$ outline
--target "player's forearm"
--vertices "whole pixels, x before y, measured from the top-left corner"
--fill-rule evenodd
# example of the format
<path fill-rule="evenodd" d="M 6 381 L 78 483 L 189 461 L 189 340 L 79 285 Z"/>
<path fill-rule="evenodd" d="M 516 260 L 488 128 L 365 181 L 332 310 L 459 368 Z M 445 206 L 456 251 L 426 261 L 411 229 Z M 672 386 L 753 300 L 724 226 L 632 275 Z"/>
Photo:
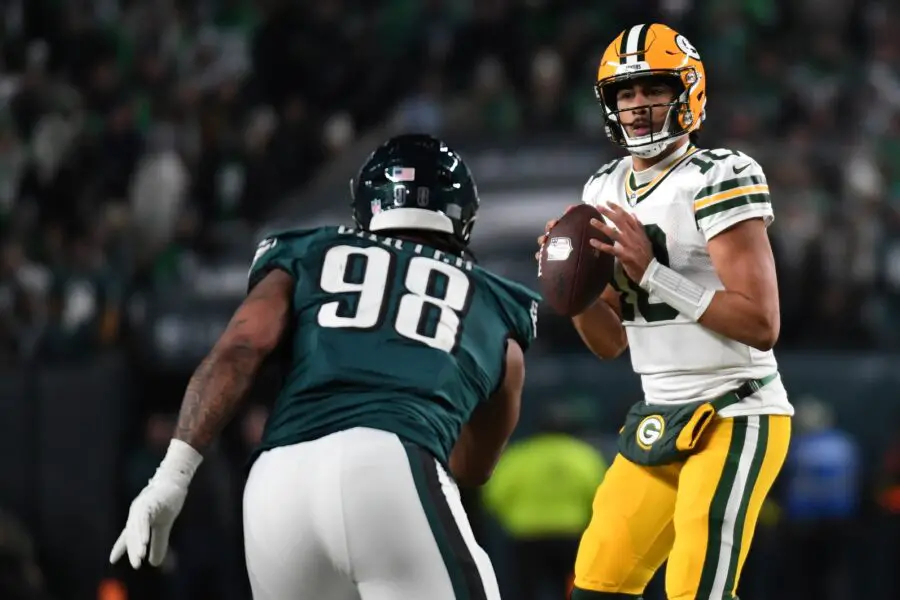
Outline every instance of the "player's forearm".
<path fill-rule="evenodd" d="M 624 327 L 619 317 L 604 299 L 598 297 L 598 300 L 582 313 L 572 318 L 573 325 L 587 347 L 600 358 L 607 360 L 618 357 L 627 348 L 627 339 Z"/>
<path fill-rule="evenodd" d="M 771 350 L 777 340 L 780 329 L 780 317 L 777 310 L 767 310 L 763 303 L 754 300 L 738 292 L 722 290 L 716 292 L 707 308 L 698 321 L 703 326 L 721 335 L 763 351 Z"/>
<path fill-rule="evenodd" d="M 193 375 L 187 387 L 181 407 L 174 437 L 185 442 L 200 452 L 204 451 L 226 426 L 251 387 L 266 354 L 265 350 L 239 342 L 223 347 L 216 347 L 203 361 Z"/>
<path fill-rule="evenodd" d="M 750 286 L 750 289 L 762 288 L 758 295 L 748 295 L 734 289 L 716 290 L 697 283 L 653 259 L 643 275 L 640 286 L 649 293 L 654 295 L 686 317 L 723 336 L 763 351 L 770 350 L 776 342 L 780 327 L 777 292 L 773 285 L 772 297 L 766 297 L 765 286 Z M 750 269 L 735 269 L 734 259 L 729 265 L 728 277 L 721 277 L 727 287 L 729 280 L 742 283 L 745 287 L 750 276 L 737 277 L 735 272 L 744 273 Z"/>

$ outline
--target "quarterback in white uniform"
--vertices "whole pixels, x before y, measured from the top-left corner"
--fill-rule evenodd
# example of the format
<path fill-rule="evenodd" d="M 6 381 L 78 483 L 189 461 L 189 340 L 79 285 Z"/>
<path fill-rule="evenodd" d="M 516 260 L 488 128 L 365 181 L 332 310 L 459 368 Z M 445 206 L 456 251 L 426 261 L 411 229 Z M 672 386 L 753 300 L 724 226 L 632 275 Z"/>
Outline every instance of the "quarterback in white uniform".
<path fill-rule="evenodd" d="M 595 496 L 592 521 L 582 539 L 576 563 L 572 598 L 639 598 L 654 572 L 667 560 L 666 587 L 669 600 L 722 600 L 734 597 L 760 509 L 784 461 L 789 443 L 791 407 L 772 350 L 779 334 L 779 303 L 774 261 L 766 230 L 774 217 L 766 176 L 757 161 L 738 150 L 697 148 L 694 143 L 706 111 L 706 77 L 699 53 L 684 37 L 663 24 L 637 25 L 622 32 L 605 52 L 598 70 L 596 89 L 609 139 L 626 150 L 628 155 L 603 166 L 585 184 L 582 200 L 600 210 L 594 226 L 608 236 L 613 244 L 592 240 L 594 247 L 617 258 L 614 280 L 591 307 L 572 321 L 587 347 L 602 359 L 613 359 L 629 347 L 633 368 L 641 377 L 645 400 L 633 406 L 619 439 L 619 453 Z"/>

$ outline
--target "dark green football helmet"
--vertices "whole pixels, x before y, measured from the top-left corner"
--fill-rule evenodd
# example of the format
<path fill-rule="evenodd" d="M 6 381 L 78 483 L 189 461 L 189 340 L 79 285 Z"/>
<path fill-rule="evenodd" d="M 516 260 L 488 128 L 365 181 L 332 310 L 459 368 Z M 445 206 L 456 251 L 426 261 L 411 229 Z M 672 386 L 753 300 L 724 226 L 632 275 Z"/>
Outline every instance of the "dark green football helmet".
<path fill-rule="evenodd" d="M 443 142 L 429 135 L 407 134 L 391 138 L 372 153 L 351 183 L 353 217 L 358 227 L 371 232 L 390 230 L 414 230 L 444 233 L 465 247 L 468 243 L 479 206 L 479 198 L 475 182 L 468 168 L 460 156 Z"/>

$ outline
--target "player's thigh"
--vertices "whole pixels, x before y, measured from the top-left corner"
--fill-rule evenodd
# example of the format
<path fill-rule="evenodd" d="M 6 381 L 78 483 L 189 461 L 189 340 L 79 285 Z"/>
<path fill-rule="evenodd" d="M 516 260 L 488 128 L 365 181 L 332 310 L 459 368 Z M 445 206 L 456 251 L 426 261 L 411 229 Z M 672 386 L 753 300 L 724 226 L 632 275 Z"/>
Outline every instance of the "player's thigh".
<path fill-rule="evenodd" d="M 674 530 L 672 520 L 675 506 L 677 467 L 641 467 L 618 455 L 597 490 L 594 500 L 592 518 L 581 540 L 575 564 L 575 585 L 578 589 L 613 593 L 640 594 L 667 556 L 674 538 Z"/>
<path fill-rule="evenodd" d="M 368 438 L 365 444 L 359 446 L 357 458 L 346 457 L 343 475 L 345 514 L 350 562 L 360 595 L 365 600 L 401 600 L 411 598 L 450 600 L 461 598 L 492 600 L 500 597 L 495 574 L 489 558 L 476 542 L 456 486 L 440 464 L 428 453 L 417 446 L 402 443 L 394 434 L 360 429 L 359 436 Z"/>
<path fill-rule="evenodd" d="M 770 490 L 785 460 L 789 443 L 791 426 L 789 417 L 764 415 L 717 420 L 704 437 L 701 448 L 685 462 L 681 472 L 675 511 L 676 538 L 667 566 L 666 588 L 669 600 L 729 600 L 735 593 L 741 569 L 745 560 L 763 501 Z"/>
<path fill-rule="evenodd" d="M 334 518 L 322 512 L 322 497 L 329 491 L 315 488 L 322 475 L 321 452 L 316 452 L 318 441 L 273 449 L 262 454 L 253 465 L 244 491 L 243 512 L 245 557 L 254 600 L 283 600 L 287 598 L 312 598 L 330 600 L 355 600 L 358 596 L 352 581 L 335 567 L 320 534 L 321 521 Z"/>

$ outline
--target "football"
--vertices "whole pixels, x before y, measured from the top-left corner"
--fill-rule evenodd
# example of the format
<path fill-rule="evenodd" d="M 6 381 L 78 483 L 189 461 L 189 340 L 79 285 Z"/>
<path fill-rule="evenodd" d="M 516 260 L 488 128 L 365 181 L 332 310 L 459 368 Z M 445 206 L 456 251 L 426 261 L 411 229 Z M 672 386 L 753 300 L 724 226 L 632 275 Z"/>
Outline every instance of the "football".
<path fill-rule="evenodd" d="M 602 215 L 591 205 L 581 204 L 571 209 L 561 217 L 548 233 L 540 252 L 538 275 L 539 286 L 546 302 L 558 314 L 569 317 L 579 314 L 592 304 L 613 278 L 615 258 L 592 247 L 588 242 L 592 237 L 607 243 L 612 243 L 607 236 L 589 224 L 592 218 L 602 219 Z"/>

